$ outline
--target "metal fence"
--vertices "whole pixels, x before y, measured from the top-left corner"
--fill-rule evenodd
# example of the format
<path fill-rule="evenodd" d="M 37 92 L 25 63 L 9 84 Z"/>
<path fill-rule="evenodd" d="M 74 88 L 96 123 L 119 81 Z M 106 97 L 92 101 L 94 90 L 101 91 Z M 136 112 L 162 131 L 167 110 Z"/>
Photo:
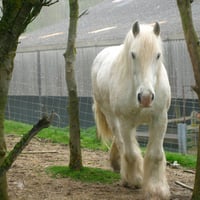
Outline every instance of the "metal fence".
<path fill-rule="evenodd" d="M 67 103 L 68 97 L 65 79 L 65 65 L 63 54 L 66 47 L 58 47 L 52 46 L 50 47 L 41 47 L 30 49 L 19 49 L 16 56 L 15 62 L 15 66 L 9 92 L 9 97 L 6 112 L 6 118 L 9 119 L 27 123 L 35 123 L 41 115 L 44 110 L 49 112 L 53 110 L 59 115 L 54 125 L 60 127 L 64 127 L 68 125 Z M 165 64 L 167 69 L 170 81 L 172 93 L 172 103 L 169 112 L 169 121 L 167 133 L 165 139 L 165 149 L 172 151 L 180 151 L 177 126 L 178 123 L 187 123 L 187 150 L 193 150 L 196 144 L 198 120 L 199 104 L 196 96 L 190 86 L 194 84 L 194 78 L 191 64 L 184 40 L 164 40 Z M 76 77 L 78 89 L 78 94 L 80 102 L 80 122 L 82 128 L 87 128 L 95 125 L 92 112 L 91 86 L 90 71 L 93 60 L 98 52 L 105 47 L 113 44 L 88 45 L 78 45 L 77 50 L 76 73 Z M 148 138 L 147 129 L 144 125 L 138 128 L 138 139 L 141 144 L 145 144 Z M 197 113 L 194 117 L 191 115 Z"/>

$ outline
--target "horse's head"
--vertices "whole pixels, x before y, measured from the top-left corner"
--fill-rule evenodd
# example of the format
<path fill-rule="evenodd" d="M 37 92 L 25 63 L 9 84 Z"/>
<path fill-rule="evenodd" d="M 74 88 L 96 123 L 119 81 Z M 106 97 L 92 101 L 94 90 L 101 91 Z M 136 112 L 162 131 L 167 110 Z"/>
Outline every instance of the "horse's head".
<path fill-rule="evenodd" d="M 155 90 L 157 79 L 159 69 L 162 64 L 162 48 L 160 36 L 160 26 L 156 22 L 154 26 L 146 25 L 141 25 L 137 22 L 135 22 L 130 33 L 132 38 L 129 44 L 129 55 L 130 65 L 132 68 L 133 75 L 135 83 L 136 99 L 138 105 L 142 107 L 150 107 L 156 97 Z"/>

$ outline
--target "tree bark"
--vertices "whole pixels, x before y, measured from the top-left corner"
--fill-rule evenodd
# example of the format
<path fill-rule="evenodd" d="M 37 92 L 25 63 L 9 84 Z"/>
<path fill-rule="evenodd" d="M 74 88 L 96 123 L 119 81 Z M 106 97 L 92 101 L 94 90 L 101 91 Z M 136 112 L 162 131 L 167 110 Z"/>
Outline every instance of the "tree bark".
<path fill-rule="evenodd" d="M 70 18 L 68 34 L 68 38 L 67 47 L 66 51 L 64 55 L 65 59 L 66 77 L 66 81 L 68 90 L 69 102 L 68 106 L 69 120 L 70 142 L 69 141 L 70 151 L 70 157 L 69 166 L 71 169 L 80 170 L 82 167 L 82 160 L 80 142 L 80 132 L 79 111 L 79 103 L 77 93 L 77 89 L 74 70 L 74 66 L 76 57 L 76 50 L 75 46 L 77 29 L 78 15 L 78 0 L 69 0 L 70 12 Z"/>
<path fill-rule="evenodd" d="M 14 65 L 13 64 L 15 56 L 18 43 L 18 39 L 20 35 L 24 32 L 28 24 L 32 22 L 40 12 L 41 8 L 44 6 L 48 6 L 57 1 L 49 0 L 2 0 L 2 16 L 0 20 L 0 164 L 2 164 L 4 160 L 6 153 L 6 143 L 4 137 L 4 115 L 7 102 L 8 91 L 10 82 L 12 75 Z M 6 175 L 0 177 L 0 200 L 8 200 Z"/>
<path fill-rule="evenodd" d="M 196 93 L 200 103 L 200 44 L 193 23 L 192 14 L 191 3 L 194 1 L 188 0 L 177 0 L 177 4 L 179 9 L 180 14 L 185 38 L 189 54 L 191 59 L 196 85 L 192 87 Z M 196 172 L 195 179 L 194 188 L 191 200 L 200 200 L 200 128 L 199 130 L 198 144 L 197 151 L 197 157 Z"/>
<path fill-rule="evenodd" d="M 193 68 L 194 75 L 196 83 L 196 84 L 193 88 L 197 94 L 200 100 L 200 45 L 197 34 L 194 27 L 192 17 L 191 3 L 189 2 L 192 0 L 177 0 L 177 2 L 180 14 L 181 15 L 182 25 L 187 46 L 188 50 L 191 60 Z"/>
<path fill-rule="evenodd" d="M 9 70 L 13 71 L 12 70 L 12 66 L 13 65 L 9 64 L 6 69 L 2 68 L 0 68 L 0 166 L 4 160 L 6 153 L 6 144 L 4 136 L 4 116 L 7 99 L 8 90 L 10 79 L 10 75 Z M 1 177 L 0 178 L 0 199 L 5 200 L 9 199 L 8 198 L 7 189 L 7 184 L 6 175 L 5 175 Z M 8 69 L 7 71 L 5 70 Z"/>

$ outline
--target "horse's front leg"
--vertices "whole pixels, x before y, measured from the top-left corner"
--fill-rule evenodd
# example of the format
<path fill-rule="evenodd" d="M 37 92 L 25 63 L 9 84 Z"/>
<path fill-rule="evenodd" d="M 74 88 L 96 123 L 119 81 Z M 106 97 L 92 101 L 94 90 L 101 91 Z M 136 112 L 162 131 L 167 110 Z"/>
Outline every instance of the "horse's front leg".
<path fill-rule="evenodd" d="M 164 112 L 158 116 L 154 117 L 151 124 L 150 123 L 149 130 L 150 134 L 144 161 L 144 189 L 146 197 L 146 199 L 151 200 L 149 199 L 156 200 L 166 200 L 170 198 L 170 193 L 169 188 L 166 177 L 166 160 L 163 148 L 163 141 L 167 126 L 167 112 Z"/>
<path fill-rule="evenodd" d="M 119 127 L 122 129 L 120 130 L 123 146 L 121 154 L 121 167 L 120 171 L 122 180 L 124 186 L 129 186 L 133 187 L 140 188 L 142 187 L 143 179 L 143 158 L 141 154 L 141 152 L 139 148 L 138 143 L 135 137 L 135 129 L 129 129 L 128 126 L 124 126 L 121 124 L 123 126 Z"/>

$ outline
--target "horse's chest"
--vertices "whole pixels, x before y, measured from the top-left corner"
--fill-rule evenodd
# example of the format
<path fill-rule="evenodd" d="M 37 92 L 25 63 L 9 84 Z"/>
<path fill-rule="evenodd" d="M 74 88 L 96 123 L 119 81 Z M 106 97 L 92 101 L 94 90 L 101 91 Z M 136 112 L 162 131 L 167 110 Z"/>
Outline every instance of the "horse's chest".
<path fill-rule="evenodd" d="M 147 109 L 144 109 L 137 113 L 133 113 L 132 118 L 132 120 L 135 125 L 139 125 L 145 123 L 150 123 L 152 120 L 152 116 L 156 113 L 154 113 L 153 109 L 149 108 L 145 108 Z"/>
<path fill-rule="evenodd" d="M 152 107 L 148 108 L 141 108 L 132 106 L 126 107 L 126 106 L 124 107 L 115 107 L 114 109 L 113 116 L 117 116 L 119 118 L 123 121 L 129 122 L 130 123 L 134 126 L 137 126 L 141 124 L 147 123 L 147 124 L 151 122 L 153 117 L 154 116 L 156 115 L 156 111 L 155 108 Z"/>

